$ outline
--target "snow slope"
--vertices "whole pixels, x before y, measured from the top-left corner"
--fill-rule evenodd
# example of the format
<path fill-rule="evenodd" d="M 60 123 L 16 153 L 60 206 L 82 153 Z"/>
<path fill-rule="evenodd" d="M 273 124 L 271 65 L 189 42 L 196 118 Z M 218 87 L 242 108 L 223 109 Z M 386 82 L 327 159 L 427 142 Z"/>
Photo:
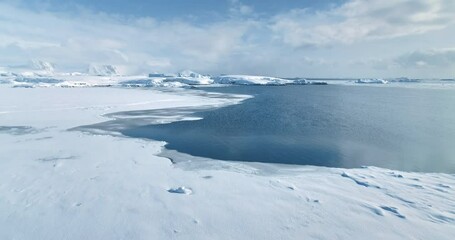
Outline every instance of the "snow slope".
<path fill-rule="evenodd" d="M 160 142 L 70 131 L 73 127 L 107 121 L 103 114 L 122 111 L 149 109 L 157 109 L 218 106 L 236 103 L 243 98 L 229 99 L 207 93 L 199 95 L 184 89 L 175 89 L 167 93 L 149 90 L 107 88 L 12 88 L 0 86 L 0 239 L 367 239 L 452 239 L 455 234 L 455 176 L 446 174 L 409 173 L 371 167 L 360 169 L 340 169 L 215 161 L 200 159 L 185 155 L 186 162 L 172 164 L 169 159 L 157 156 L 165 143 Z M 166 121 L 185 118 L 177 116 L 167 116 Z"/>
<path fill-rule="evenodd" d="M 40 70 L 44 71 L 49 74 L 49 75 L 54 73 L 55 69 L 55 65 L 52 63 L 40 60 L 33 60 L 31 66 L 36 70 Z"/>
<path fill-rule="evenodd" d="M 89 75 L 100 76 L 106 76 L 117 75 L 119 74 L 117 69 L 115 66 L 111 65 L 104 65 L 94 64 L 90 64 L 88 69 L 88 73 Z"/>

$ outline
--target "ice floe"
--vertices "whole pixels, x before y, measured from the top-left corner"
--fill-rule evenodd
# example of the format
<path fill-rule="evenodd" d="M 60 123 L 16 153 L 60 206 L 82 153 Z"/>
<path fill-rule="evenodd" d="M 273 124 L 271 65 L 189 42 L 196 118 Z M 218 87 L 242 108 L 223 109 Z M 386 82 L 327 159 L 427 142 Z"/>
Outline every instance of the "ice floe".
<path fill-rule="evenodd" d="M 221 75 L 223 76 L 214 77 L 214 79 L 215 83 L 222 84 L 226 84 L 247 85 L 282 85 L 291 84 L 295 81 L 280 78 L 264 76 L 239 75 Z"/>
<path fill-rule="evenodd" d="M 387 80 L 381 79 L 359 79 L 355 81 L 355 83 L 362 84 L 387 84 L 388 82 Z"/>

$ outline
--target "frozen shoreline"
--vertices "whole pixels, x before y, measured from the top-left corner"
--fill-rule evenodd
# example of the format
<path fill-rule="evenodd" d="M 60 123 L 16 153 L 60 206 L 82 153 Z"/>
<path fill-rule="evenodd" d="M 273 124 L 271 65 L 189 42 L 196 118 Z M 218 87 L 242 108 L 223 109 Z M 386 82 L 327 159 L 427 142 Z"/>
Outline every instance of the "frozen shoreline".
<path fill-rule="evenodd" d="M 88 134 L 67 129 L 106 121 L 104 114 L 126 111 L 138 111 L 150 109 L 214 107 L 234 103 L 241 100 L 190 94 L 185 89 L 175 89 L 169 92 L 149 90 L 108 88 L 45 88 L 21 89 L 0 87 L 0 187 L 0 239 L 7 239 L 259 239 L 292 239 L 305 238 L 328 239 L 416 239 L 450 239 L 455 233 L 455 178 L 454 174 L 422 173 L 409 173 L 371 167 L 362 169 L 338 169 L 303 166 L 281 170 L 266 164 L 259 165 L 213 161 L 208 164 L 193 164 L 189 161 L 177 167 L 159 155 L 164 143 L 155 141 Z M 265 174 L 257 169 L 271 167 L 274 174 Z M 166 120 L 181 119 L 184 115 L 175 114 Z"/>

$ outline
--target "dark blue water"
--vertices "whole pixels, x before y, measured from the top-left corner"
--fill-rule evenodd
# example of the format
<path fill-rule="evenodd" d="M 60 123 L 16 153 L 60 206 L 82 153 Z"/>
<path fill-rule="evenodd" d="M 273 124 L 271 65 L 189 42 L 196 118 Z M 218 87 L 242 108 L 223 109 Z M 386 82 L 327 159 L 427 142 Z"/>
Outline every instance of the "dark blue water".
<path fill-rule="evenodd" d="M 296 86 L 274 87 L 246 86 L 239 87 L 211 88 L 206 90 L 228 93 L 250 94 L 256 96 L 241 104 L 198 113 L 204 120 L 175 122 L 170 124 L 141 126 L 124 130 L 123 134 L 134 137 L 149 138 L 168 142 L 166 148 L 193 155 L 223 160 L 263 162 L 350 168 L 368 165 L 408 171 L 441 172 L 455 173 L 455 91 L 439 89 L 418 89 L 340 86 Z"/>

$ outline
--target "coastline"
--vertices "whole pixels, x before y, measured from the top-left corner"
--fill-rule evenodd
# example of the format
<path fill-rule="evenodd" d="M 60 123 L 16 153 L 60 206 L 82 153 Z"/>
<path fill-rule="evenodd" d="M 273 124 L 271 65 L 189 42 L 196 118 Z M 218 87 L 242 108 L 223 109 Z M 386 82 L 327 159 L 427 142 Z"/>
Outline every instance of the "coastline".
<path fill-rule="evenodd" d="M 254 166 L 241 163 L 211 163 L 212 167 L 179 168 L 159 155 L 165 142 L 83 133 L 79 131 L 66 131 L 74 127 L 106 121 L 106 114 L 117 112 L 167 108 L 218 107 L 233 103 L 231 99 L 206 97 L 179 92 L 110 88 L 78 88 L 72 89 L 50 88 L 18 89 L 0 87 L 0 146 L 0 213 L 0 239 L 120 239 L 283 239 L 312 238 L 329 239 L 340 238 L 361 239 L 367 236 L 372 239 L 408 239 L 421 238 L 448 239 L 455 234 L 455 200 L 454 196 L 455 176 L 451 174 L 402 172 L 372 167 L 357 169 L 338 169 L 314 167 L 299 167 L 289 171 L 293 173 L 259 174 Z M 192 190 L 183 194 L 169 192 L 182 187 Z M 331 226 L 334 231 L 326 231 L 326 226 Z M 371 229 L 387 229 L 387 231 L 371 231 Z"/>

